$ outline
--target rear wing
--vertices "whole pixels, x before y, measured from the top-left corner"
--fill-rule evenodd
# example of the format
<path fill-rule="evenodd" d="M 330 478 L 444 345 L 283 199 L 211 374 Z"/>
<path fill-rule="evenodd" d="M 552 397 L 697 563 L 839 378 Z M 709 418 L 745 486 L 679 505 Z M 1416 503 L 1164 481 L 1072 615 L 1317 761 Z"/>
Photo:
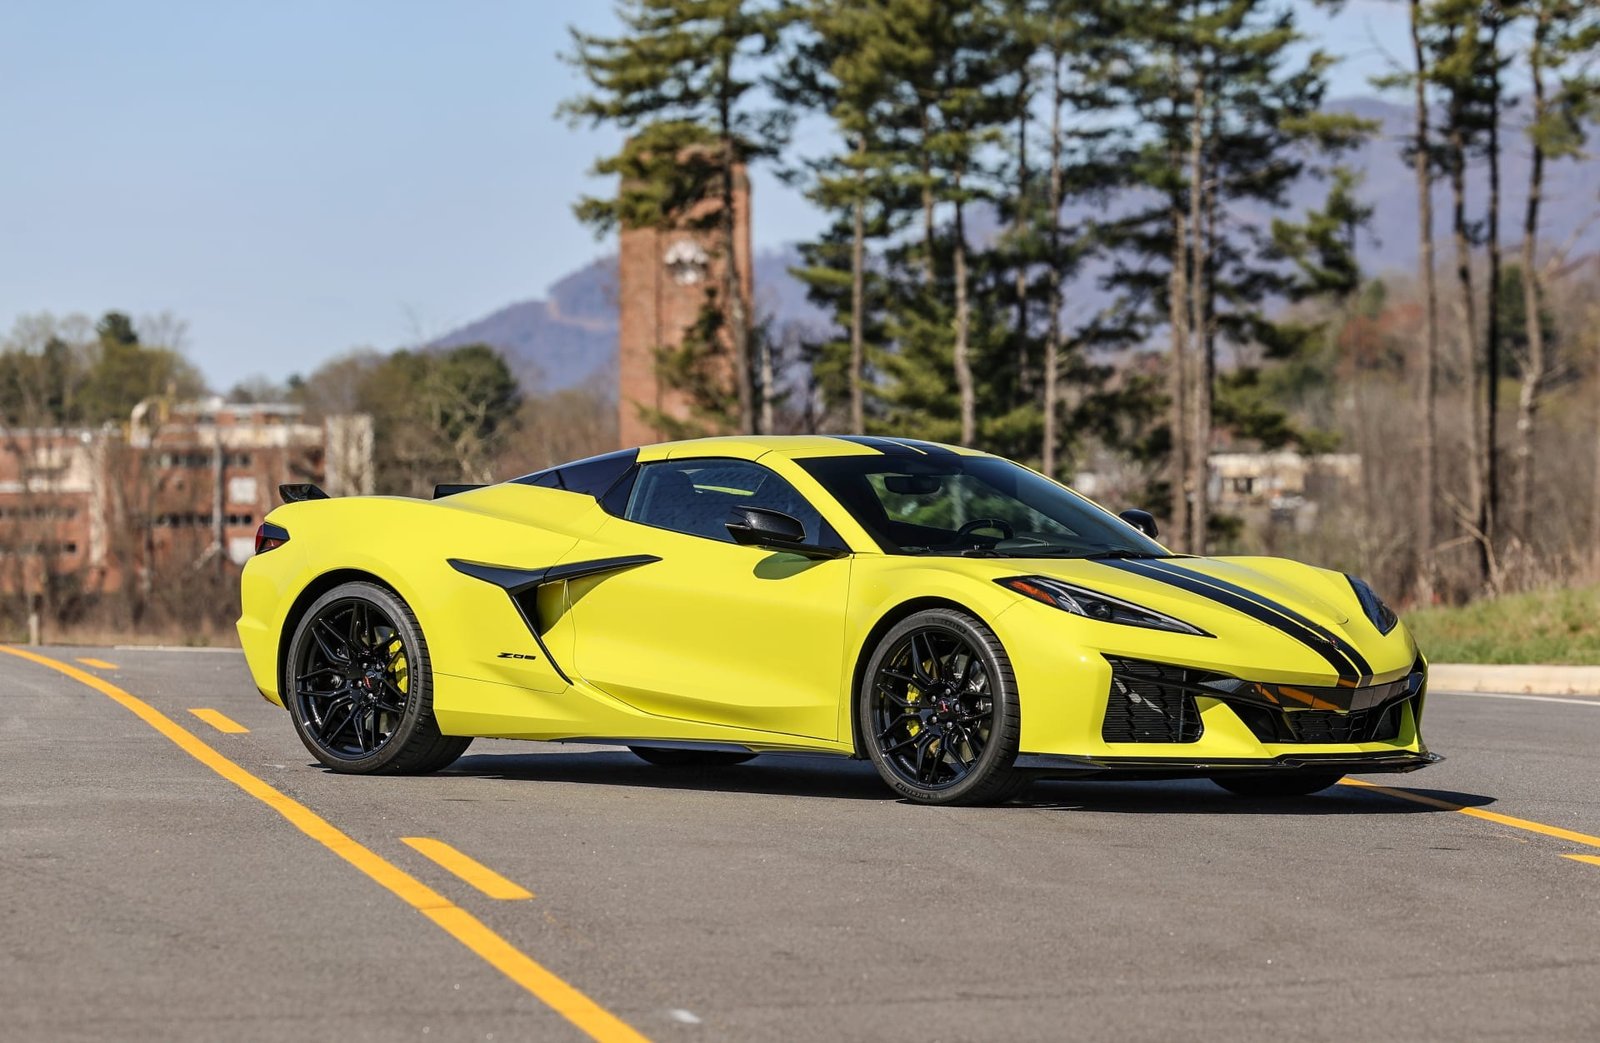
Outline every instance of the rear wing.
<path fill-rule="evenodd" d="M 328 499 L 329 495 L 316 485 L 309 483 L 292 483 L 279 485 L 278 490 L 284 503 L 295 503 L 313 500 Z"/>
<path fill-rule="evenodd" d="M 291 483 L 278 486 L 280 495 L 284 503 L 293 503 L 330 498 L 328 494 L 315 484 L 307 483 Z M 436 484 L 432 498 L 437 499 L 485 487 L 481 484 Z"/>

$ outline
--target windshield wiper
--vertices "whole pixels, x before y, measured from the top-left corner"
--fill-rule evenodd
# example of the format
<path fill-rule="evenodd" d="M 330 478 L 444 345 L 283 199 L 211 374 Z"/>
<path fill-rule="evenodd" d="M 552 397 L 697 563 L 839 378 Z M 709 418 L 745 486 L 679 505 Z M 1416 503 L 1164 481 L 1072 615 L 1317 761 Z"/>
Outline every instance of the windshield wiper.
<path fill-rule="evenodd" d="M 1077 555 L 1075 557 L 1092 560 L 1097 559 L 1137 560 L 1144 559 L 1158 559 L 1174 557 L 1176 555 L 1147 551 L 1120 549 L 1108 549 L 1106 550 Z"/>

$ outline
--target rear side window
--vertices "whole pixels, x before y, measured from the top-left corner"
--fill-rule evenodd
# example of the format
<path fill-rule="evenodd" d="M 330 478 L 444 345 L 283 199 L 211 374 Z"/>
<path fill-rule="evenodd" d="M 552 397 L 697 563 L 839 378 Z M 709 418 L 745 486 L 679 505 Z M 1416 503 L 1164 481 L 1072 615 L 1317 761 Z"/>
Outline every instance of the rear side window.
<path fill-rule="evenodd" d="M 838 538 L 816 510 L 787 481 L 769 469 L 748 461 L 716 459 L 662 461 L 643 465 L 638 472 L 625 513 L 626 519 L 650 526 L 731 543 L 726 525 L 733 507 L 749 506 L 778 511 L 798 519 L 805 528 L 807 543 L 837 545 Z"/>
<path fill-rule="evenodd" d="M 637 457 L 638 449 L 628 449 L 581 460 L 515 479 L 515 483 L 543 487 L 556 488 L 600 498 L 632 467 Z"/>

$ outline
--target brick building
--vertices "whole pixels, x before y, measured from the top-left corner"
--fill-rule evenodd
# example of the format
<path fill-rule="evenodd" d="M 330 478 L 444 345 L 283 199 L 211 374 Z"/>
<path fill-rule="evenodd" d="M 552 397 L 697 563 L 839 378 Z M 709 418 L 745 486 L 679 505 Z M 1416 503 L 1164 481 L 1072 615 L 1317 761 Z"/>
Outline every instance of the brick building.
<path fill-rule="evenodd" d="M 106 435 L 97 431 L 53 428 L 0 431 L 0 590 L 35 589 L 46 572 L 84 575 L 104 568 L 106 557 Z"/>
<path fill-rule="evenodd" d="M 166 408 L 148 402 L 135 411 L 126 427 L 0 431 L 0 592 L 37 592 L 47 582 L 91 594 L 119 589 L 129 578 L 175 567 L 238 566 L 253 552 L 254 533 L 263 516 L 277 503 L 279 483 L 316 481 L 336 496 L 371 492 L 372 427 L 366 416 L 334 417 L 319 423 L 305 423 L 298 405 L 229 404 L 213 399 Z"/>
<path fill-rule="evenodd" d="M 716 229 L 703 229 L 719 205 L 713 202 L 697 209 L 686 222 L 703 227 L 698 229 L 623 228 L 619 239 L 619 367 L 618 378 L 619 442 L 626 447 L 660 441 L 669 436 L 645 414 L 653 412 L 681 420 L 690 417 L 683 395 L 659 381 L 656 364 L 657 350 L 681 346 L 685 330 L 696 321 L 709 293 L 721 285 L 726 270 Z M 752 267 L 749 181 L 742 166 L 736 176 L 733 197 L 735 228 L 734 262 L 745 302 L 752 301 Z M 731 389 L 735 374 L 725 374 Z"/>

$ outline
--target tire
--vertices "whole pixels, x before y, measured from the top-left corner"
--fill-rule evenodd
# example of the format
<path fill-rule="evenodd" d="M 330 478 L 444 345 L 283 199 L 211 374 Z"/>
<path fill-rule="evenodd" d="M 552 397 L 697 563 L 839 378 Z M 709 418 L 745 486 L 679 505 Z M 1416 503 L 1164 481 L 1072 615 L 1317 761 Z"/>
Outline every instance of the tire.
<path fill-rule="evenodd" d="M 951 609 L 932 609 L 913 614 L 889 630 L 870 653 L 856 701 L 857 725 L 865 747 L 884 782 L 913 803 L 929 805 L 968 805 L 1002 803 L 1019 793 L 1029 780 L 1013 768 L 1020 746 L 1020 707 L 1014 674 L 1005 650 L 991 629 L 971 614 Z"/>
<path fill-rule="evenodd" d="M 370 582 L 351 582 L 336 587 L 315 600 L 296 623 L 285 664 L 284 699 L 301 740 L 316 759 L 335 772 L 354 774 L 420 774 L 438 771 L 456 760 L 469 746 L 472 738 L 441 735 L 433 715 L 431 665 L 423 633 L 408 605 L 393 592 Z"/>
<path fill-rule="evenodd" d="M 1341 772 L 1298 769 L 1258 773 L 1250 772 L 1212 776 L 1211 781 L 1225 790 L 1238 796 L 1254 798 L 1288 798 L 1306 796 L 1331 787 L 1339 782 L 1345 775 Z"/>
<path fill-rule="evenodd" d="M 630 746 L 629 750 L 639 758 L 653 765 L 670 768 L 708 768 L 730 766 L 746 762 L 755 757 L 754 753 L 650 747 L 644 746 Z"/>

